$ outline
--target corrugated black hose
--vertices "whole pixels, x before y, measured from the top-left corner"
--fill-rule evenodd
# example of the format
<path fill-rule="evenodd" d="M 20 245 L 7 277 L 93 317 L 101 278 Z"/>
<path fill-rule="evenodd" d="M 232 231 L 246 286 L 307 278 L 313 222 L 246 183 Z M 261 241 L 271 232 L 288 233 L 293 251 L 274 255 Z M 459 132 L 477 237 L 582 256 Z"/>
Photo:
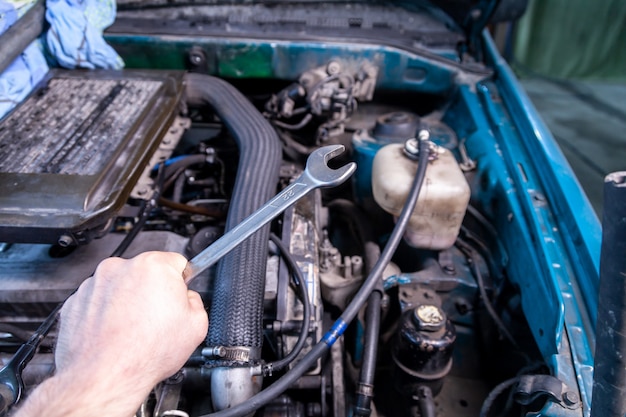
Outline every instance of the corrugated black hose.
<path fill-rule="evenodd" d="M 199 417 L 238 417 L 245 416 L 257 410 L 284 392 L 299 378 L 321 357 L 326 354 L 334 343 L 343 333 L 348 325 L 356 316 L 373 291 L 379 283 L 384 269 L 391 260 L 403 236 L 418 199 L 425 176 L 429 153 L 429 142 L 425 140 L 420 140 L 418 167 L 408 198 L 385 247 L 376 264 L 353 299 L 333 326 L 311 350 L 293 368 L 277 381 L 262 391 L 242 403 L 230 408 Z"/>
<path fill-rule="evenodd" d="M 236 89 L 225 81 L 206 75 L 189 73 L 185 76 L 187 106 L 209 106 L 214 110 L 235 140 L 239 149 L 239 164 L 225 230 L 231 229 L 247 216 L 260 207 L 275 194 L 281 160 L 281 143 L 274 129 L 252 104 Z M 212 302 L 209 315 L 211 324 L 207 340 L 208 346 L 238 346 L 249 347 L 254 354 L 250 359 L 257 362 L 260 358 L 263 332 L 262 320 L 266 265 L 270 225 L 266 225 L 218 262 Z"/>

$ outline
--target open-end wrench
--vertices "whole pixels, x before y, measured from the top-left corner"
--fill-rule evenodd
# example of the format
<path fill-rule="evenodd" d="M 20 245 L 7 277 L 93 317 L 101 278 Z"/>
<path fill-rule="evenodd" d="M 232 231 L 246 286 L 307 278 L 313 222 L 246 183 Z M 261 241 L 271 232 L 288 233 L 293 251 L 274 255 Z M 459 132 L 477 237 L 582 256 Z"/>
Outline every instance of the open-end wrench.
<path fill-rule="evenodd" d="M 246 218 L 242 222 L 188 262 L 184 271 L 183 276 L 187 285 L 201 273 L 215 263 L 222 257 L 255 232 L 280 214 L 313 189 L 321 187 L 331 187 L 339 185 L 349 178 L 356 169 L 356 163 L 350 163 L 336 170 L 328 167 L 328 161 L 342 153 L 345 149 L 343 145 L 331 145 L 316 150 L 309 156 L 304 172 L 292 183 L 263 206 Z M 34 355 L 39 344 L 56 320 L 63 303 L 60 303 L 36 331 L 28 342 L 21 346 L 11 360 L 0 371 L 0 416 L 6 415 L 10 406 L 20 400 L 24 386 L 21 374 L 24 367 Z"/>
<path fill-rule="evenodd" d="M 263 226 L 272 220 L 312 190 L 321 187 L 333 187 L 339 185 L 349 178 L 356 169 L 356 164 L 352 162 L 338 169 L 331 169 L 328 165 L 328 161 L 340 154 L 346 149 L 343 145 L 331 145 L 317 149 L 311 153 L 307 160 L 306 167 L 302 174 L 287 187 L 264 205 L 188 262 L 183 273 L 184 281 L 188 286 L 197 276 L 216 262 L 243 241 Z"/>

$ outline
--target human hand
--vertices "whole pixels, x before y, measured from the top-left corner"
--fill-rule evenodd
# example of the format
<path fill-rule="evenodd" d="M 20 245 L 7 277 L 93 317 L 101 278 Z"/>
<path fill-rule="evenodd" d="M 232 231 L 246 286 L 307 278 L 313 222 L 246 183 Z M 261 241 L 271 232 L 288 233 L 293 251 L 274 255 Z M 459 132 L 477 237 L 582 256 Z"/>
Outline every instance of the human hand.
<path fill-rule="evenodd" d="M 85 281 L 76 293 L 66 303 L 61 312 L 61 325 L 55 355 L 57 369 L 55 387 L 66 386 L 70 400 L 80 400 L 80 404 L 75 406 L 76 414 L 58 414 L 88 416 L 93 415 L 131 416 L 156 383 L 170 376 L 180 369 L 196 347 L 202 342 L 207 332 L 208 318 L 199 295 L 187 289 L 181 275 L 187 261 L 178 253 L 148 252 L 129 260 L 110 258 L 103 261 L 98 267 L 93 277 Z M 45 411 L 46 416 L 56 415 Z"/>

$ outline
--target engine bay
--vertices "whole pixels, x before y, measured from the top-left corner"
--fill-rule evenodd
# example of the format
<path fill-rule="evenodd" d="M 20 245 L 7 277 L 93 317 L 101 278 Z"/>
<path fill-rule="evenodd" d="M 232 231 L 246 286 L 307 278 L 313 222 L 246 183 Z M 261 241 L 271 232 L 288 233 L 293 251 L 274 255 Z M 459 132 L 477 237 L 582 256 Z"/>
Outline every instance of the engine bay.
<path fill-rule="evenodd" d="M 537 309 L 537 305 L 553 306 L 556 295 L 541 271 L 544 260 L 536 251 L 536 241 L 525 232 L 525 209 L 548 210 L 535 172 L 518 144 L 504 139 L 517 133 L 488 68 L 474 62 L 464 68 L 430 55 L 407 58 L 396 50 L 362 46 L 364 52 L 337 45 L 271 77 L 230 77 L 242 62 L 221 53 L 218 68 L 232 62 L 224 76 L 205 76 L 215 50 L 199 42 L 178 47 L 187 58 L 188 73 L 166 69 L 80 72 L 57 70 L 24 103 L 0 123 L 0 149 L 11 149 L 0 156 L 0 184 L 11 191 L 0 195 L 0 355 L 5 363 L 46 317 L 108 256 L 130 257 L 149 250 L 172 251 L 193 258 L 302 173 L 309 154 L 322 146 L 340 144 L 347 149 L 330 167 L 355 161 L 358 169 L 349 181 L 339 187 L 313 191 L 194 281 L 192 288 L 200 293 L 212 323 L 207 338 L 180 372 L 155 388 L 136 416 L 201 416 L 245 402 L 292 372 L 300 375 L 258 408 L 258 416 L 453 416 L 536 415 L 549 407 L 582 416 L 582 401 L 566 337 L 561 341 L 563 322 L 558 308 Z M 419 200 L 395 253 L 352 322 L 340 321 L 383 254 L 412 187 L 423 140 L 429 154 Z M 25 384 L 32 388 L 53 371 L 54 328 L 24 371 Z M 266 56 L 277 69 L 298 59 L 298 43 L 292 44 L 283 63 Z M 330 350 L 304 365 L 302 359 L 316 354 L 321 339 Z M 110 37 L 114 45 L 124 25 L 124 13 Z M 395 77 L 393 61 L 404 63 L 403 77 Z M 517 195 L 523 183 L 532 191 L 527 200 Z M 262 50 L 251 41 L 244 53 Z M 75 92 L 70 102 L 61 98 L 66 90 Z"/>

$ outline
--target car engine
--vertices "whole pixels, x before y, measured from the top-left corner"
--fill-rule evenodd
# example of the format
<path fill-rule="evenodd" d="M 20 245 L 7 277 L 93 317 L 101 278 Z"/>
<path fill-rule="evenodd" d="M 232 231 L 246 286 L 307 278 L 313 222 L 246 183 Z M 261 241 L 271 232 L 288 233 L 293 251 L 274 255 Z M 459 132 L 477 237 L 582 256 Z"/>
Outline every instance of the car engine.
<path fill-rule="evenodd" d="M 189 70 L 52 71 L 42 85 L 0 123 L 0 184 L 5 191 L 0 196 L 0 356 L 5 363 L 46 317 L 90 275 L 101 260 L 110 256 L 130 257 L 149 250 L 172 251 L 193 258 L 303 173 L 308 154 L 325 145 L 343 145 L 347 151 L 331 162 L 331 167 L 355 161 L 358 169 L 342 186 L 313 191 L 198 277 L 191 287 L 202 295 L 211 323 L 207 338 L 179 372 L 156 387 L 137 412 L 137 417 L 200 416 L 248 403 L 291 374 L 289 384 L 240 415 L 287 416 L 487 416 L 491 407 L 508 416 L 542 409 L 551 391 L 519 386 L 504 396 L 499 384 L 524 375 L 552 377 L 526 318 L 518 284 L 507 275 L 507 255 L 499 228 L 507 222 L 497 199 L 504 189 L 480 168 L 481 148 L 470 148 L 472 111 L 467 90 L 453 88 L 427 92 L 391 89 L 379 83 L 385 69 L 377 59 L 346 57 L 319 60 L 291 79 L 241 79 L 206 75 L 207 51 L 201 47 L 187 49 Z M 30 390 L 54 371 L 53 349 L 56 333 L 53 327 L 24 371 L 24 382 Z M 397 236 L 393 232 L 421 165 L 424 177 L 417 202 L 395 251 L 387 255 L 384 247 Z M 465 75 L 471 81 L 489 78 L 489 70 L 474 63 Z M 365 299 L 358 292 L 365 282 L 375 283 Z M 559 402 L 565 407 L 579 408 L 579 401 Z M 355 320 L 342 320 L 346 311 L 354 311 Z M 391 258 L 382 267 L 376 263 L 386 256 Z"/>

